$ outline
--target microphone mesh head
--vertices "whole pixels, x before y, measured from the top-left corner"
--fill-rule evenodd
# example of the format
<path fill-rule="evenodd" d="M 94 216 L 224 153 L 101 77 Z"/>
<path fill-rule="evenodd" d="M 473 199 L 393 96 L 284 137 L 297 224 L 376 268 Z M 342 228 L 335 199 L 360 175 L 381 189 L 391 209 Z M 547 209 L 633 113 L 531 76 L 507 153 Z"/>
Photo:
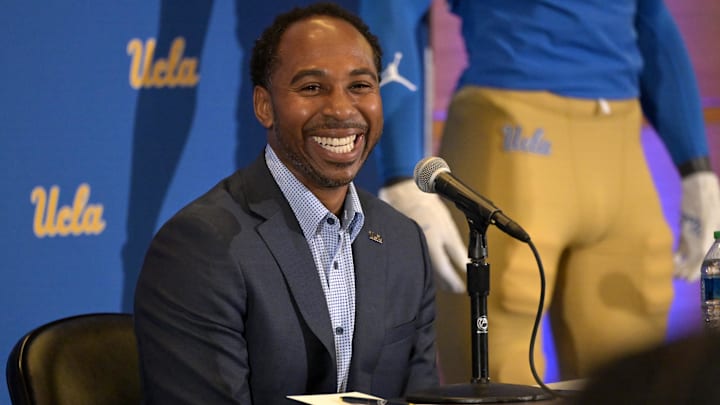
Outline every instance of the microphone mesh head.
<path fill-rule="evenodd" d="M 436 157 L 427 157 L 417 163 L 414 170 L 414 179 L 419 189 L 424 192 L 431 193 L 435 193 L 434 180 L 437 174 L 441 172 L 450 172 L 449 166 L 447 164 L 442 158 Z"/>

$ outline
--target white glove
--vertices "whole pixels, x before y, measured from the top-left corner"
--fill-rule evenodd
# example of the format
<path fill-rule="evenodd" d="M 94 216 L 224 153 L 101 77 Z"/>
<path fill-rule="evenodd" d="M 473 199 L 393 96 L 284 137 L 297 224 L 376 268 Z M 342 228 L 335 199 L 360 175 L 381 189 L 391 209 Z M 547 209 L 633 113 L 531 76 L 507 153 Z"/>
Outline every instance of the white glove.
<path fill-rule="evenodd" d="M 464 270 L 468 260 L 468 250 L 464 244 L 447 208 L 437 195 L 423 192 L 415 185 L 413 180 L 404 180 L 379 190 L 379 197 L 391 205 L 399 211 L 417 222 L 423 230 L 427 241 L 430 256 L 435 272 L 435 277 L 439 288 L 458 293 L 465 291 L 465 285 L 452 263 Z"/>
<path fill-rule="evenodd" d="M 713 242 L 713 232 L 720 229 L 720 188 L 716 174 L 708 171 L 694 173 L 682 179 L 681 225 L 679 246 L 674 258 L 675 266 L 675 277 L 693 281 L 699 279 L 701 265 L 705 255 Z"/>

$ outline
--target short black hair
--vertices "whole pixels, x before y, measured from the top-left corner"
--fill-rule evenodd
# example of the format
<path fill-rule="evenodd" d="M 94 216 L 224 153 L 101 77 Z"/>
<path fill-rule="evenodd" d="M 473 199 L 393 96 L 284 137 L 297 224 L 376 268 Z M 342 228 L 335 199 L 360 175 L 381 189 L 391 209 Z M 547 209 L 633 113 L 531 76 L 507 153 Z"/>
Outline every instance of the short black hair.
<path fill-rule="evenodd" d="M 269 88 L 270 78 L 278 62 L 277 50 L 282 36 L 290 25 L 314 16 L 328 16 L 337 18 L 348 22 L 360 32 L 368 42 L 373 50 L 375 66 L 379 75 L 382 69 L 382 50 L 377 37 L 371 33 L 369 27 L 356 15 L 333 3 L 316 3 L 306 7 L 297 7 L 276 17 L 274 21 L 261 35 L 255 42 L 250 61 L 251 77 L 253 85 Z"/>

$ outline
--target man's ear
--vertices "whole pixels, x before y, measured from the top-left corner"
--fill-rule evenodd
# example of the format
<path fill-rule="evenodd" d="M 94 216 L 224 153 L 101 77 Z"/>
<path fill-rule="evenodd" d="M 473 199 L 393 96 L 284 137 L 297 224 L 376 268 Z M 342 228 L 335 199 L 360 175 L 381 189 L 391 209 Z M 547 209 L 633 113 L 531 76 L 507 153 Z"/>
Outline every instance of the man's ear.
<path fill-rule="evenodd" d="M 253 98 L 254 110 L 256 117 L 263 127 L 267 129 L 271 127 L 274 120 L 271 99 L 269 91 L 265 88 L 261 86 L 255 86 L 253 92 Z"/>

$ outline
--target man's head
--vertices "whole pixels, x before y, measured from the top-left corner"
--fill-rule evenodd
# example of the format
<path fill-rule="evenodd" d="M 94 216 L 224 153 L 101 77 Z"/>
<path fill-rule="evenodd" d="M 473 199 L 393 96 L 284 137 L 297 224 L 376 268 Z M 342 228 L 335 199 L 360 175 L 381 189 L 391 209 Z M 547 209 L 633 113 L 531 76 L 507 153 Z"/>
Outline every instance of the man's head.
<path fill-rule="evenodd" d="M 383 123 L 379 84 L 381 52 L 376 38 L 357 17 L 332 4 L 318 4 L 307 8 L 295 9 L 278 17 L 256 42 L 251 61 L 252 80 L 255 85 L 253 100 L 256 115 L 261 124 L 268 129 L 268 142 L 279 157 L 295 176 L 312 191 L 345 186 L 353 179 L 379 138 Z"/>
<path fill-rule="evenodd" d="M 360 18 L 337 5 L 332 3 L 319 3 L 303 8 L 295 8 L 288 12 L 277 16 L 272 25 L 268 27 L 256 41 L 253 50 L 250 61 L 251 71 L 251 78 L 253 85 L 268 88 L 272 72 L 278 61 L 278 48 L 282 36 L 290 25 L 299 21 L 315 16 L 323 16 L 334 17 L 344 20 L 354 26 L 360 34 L 364 36 L 373 50 L 375 66 L 379 73 L 382 69 L 381 63 L 382 51 L 377 37 L 370 32 L 369 28 Z"/>

